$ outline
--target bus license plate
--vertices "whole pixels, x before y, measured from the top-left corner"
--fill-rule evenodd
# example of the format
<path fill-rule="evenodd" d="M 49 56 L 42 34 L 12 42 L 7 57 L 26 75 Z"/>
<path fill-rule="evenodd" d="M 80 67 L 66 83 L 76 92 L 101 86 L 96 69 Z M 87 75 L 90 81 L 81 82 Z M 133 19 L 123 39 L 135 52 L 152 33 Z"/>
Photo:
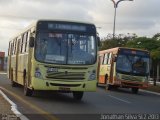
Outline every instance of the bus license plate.
<path fill-rule="evenodd" d="M 59 90 L 68 91 L 70 91 L 70 88 L 64 87 L 59 87 Z"/>

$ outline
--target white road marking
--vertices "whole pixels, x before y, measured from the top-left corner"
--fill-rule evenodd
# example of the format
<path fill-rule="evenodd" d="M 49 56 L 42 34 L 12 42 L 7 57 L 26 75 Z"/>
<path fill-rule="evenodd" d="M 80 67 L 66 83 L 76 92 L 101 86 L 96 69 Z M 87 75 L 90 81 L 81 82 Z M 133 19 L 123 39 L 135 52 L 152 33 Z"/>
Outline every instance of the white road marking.
<path fill-rule="evenodd" d="M 110 95 L 107 95 L 112 98 L 113 98 L 122 102 L 124 102 L 128 104 L 132 103 L 128 101 L 114 96 Z"/>
<path fill-rule="evenodd" d="M 4 99 L 8 101 L 11 105 L 11 109 L 15 115 L 21 119 L 22 120 L 29 120 L 27 117 L 20 113 L 17 109 L 17 105 L 12 101 L 0 90 L 0 94 L 2 95 Z M 1 88 L 1 87 L 0 86 L 0 88 Z"/>

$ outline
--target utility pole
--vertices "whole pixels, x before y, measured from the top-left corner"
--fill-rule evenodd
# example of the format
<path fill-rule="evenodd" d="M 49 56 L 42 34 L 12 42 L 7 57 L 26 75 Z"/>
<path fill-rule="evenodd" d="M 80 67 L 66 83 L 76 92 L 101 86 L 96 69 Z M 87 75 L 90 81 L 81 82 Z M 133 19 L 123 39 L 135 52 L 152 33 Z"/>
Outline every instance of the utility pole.
<path fill-rule="evenodd" d="M 116 3 L 115 0 L 110 0 L 113 2 L 115 10 L 114 13 L 114 19 L 113 32 L 113 41 L 115 38 L 115 29 L 116 19 L 116 15 L 117 13 L 116 14 L 117 10 L 116 9 L 118 8 L 118 4 L 123 1 L 134 1 L 132 0 L 118 0 Z"/>

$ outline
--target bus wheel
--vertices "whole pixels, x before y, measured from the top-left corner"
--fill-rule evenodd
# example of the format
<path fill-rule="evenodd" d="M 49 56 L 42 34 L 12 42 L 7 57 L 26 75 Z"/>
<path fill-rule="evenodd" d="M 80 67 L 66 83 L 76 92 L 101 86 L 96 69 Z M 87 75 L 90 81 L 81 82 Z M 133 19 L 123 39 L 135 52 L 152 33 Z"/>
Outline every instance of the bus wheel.
<path fill-rule="evenodd" d="M 26 82 L 25 81 L 24 90 L 24 95 L 27 96 L 32 96 L 33 92 L 33 90 L 29 89 L 27 86 Z"/>
<path fill-rule="evenodd" d="M 132 88 L 132 93 L 137 94 L 139 89 L 137 88 Z"/>
<path fill-rule="evenodd" d="M 111 86 L 112 87 L 109 83 L 108 85 L 108 73 L 107 75 L 106 73 L 105 78 L 106 90 L 111 90 Z"/>
<path fill-rule="evenodd" d="M 73 92 L 73 95 L 74 99 L 79 100 L 81 100 L 83 96 L 83 93 L 85 92 Z"/>
<path fill-rule="evenodd" d="M 17 83 L 12 80 L 11 81 L 11 86 L 13 87 L 17 87 Z"/>
<path fill-rule="evenodd" d="M 112 89 L 112 85 L 108 84 L 106 86 L 106 90 L 111 90 Z"/>
<path fill-rule="evenodd" d="M 27 96 L 32 96 L 33 92 L 33 90 L 29 89 L 28 86 L 26 79 L 24 81 L 24 95 Z"/>

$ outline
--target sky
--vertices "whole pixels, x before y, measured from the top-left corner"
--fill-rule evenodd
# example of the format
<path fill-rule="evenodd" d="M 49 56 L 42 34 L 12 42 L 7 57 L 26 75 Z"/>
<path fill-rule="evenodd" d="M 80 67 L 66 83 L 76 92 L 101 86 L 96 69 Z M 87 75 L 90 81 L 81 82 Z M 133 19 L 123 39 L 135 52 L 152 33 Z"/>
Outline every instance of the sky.
<path fill-rule="evenodd" d="M 9 40 L 19 32 L 24 29 L 34 21 L 40 19 L 57 19 L 82 21 L 94 23 L 101 38 L 105 37 L 109 34 L 113 33 L 114 8 L 112 0 L 0 0 L 0 51 L 4 51 L 7 52 Z M 135 33 L 139 36 L 146 36 L 151 37 L 155 34 L 160 32 L 160 0 L 136 0 L 132 1 L 124 1 L 120 2 L 117 9 L 116 24 L 116 34 L 120 34 Z M 116 2 L 119 0 L 115 0 Z"/>

